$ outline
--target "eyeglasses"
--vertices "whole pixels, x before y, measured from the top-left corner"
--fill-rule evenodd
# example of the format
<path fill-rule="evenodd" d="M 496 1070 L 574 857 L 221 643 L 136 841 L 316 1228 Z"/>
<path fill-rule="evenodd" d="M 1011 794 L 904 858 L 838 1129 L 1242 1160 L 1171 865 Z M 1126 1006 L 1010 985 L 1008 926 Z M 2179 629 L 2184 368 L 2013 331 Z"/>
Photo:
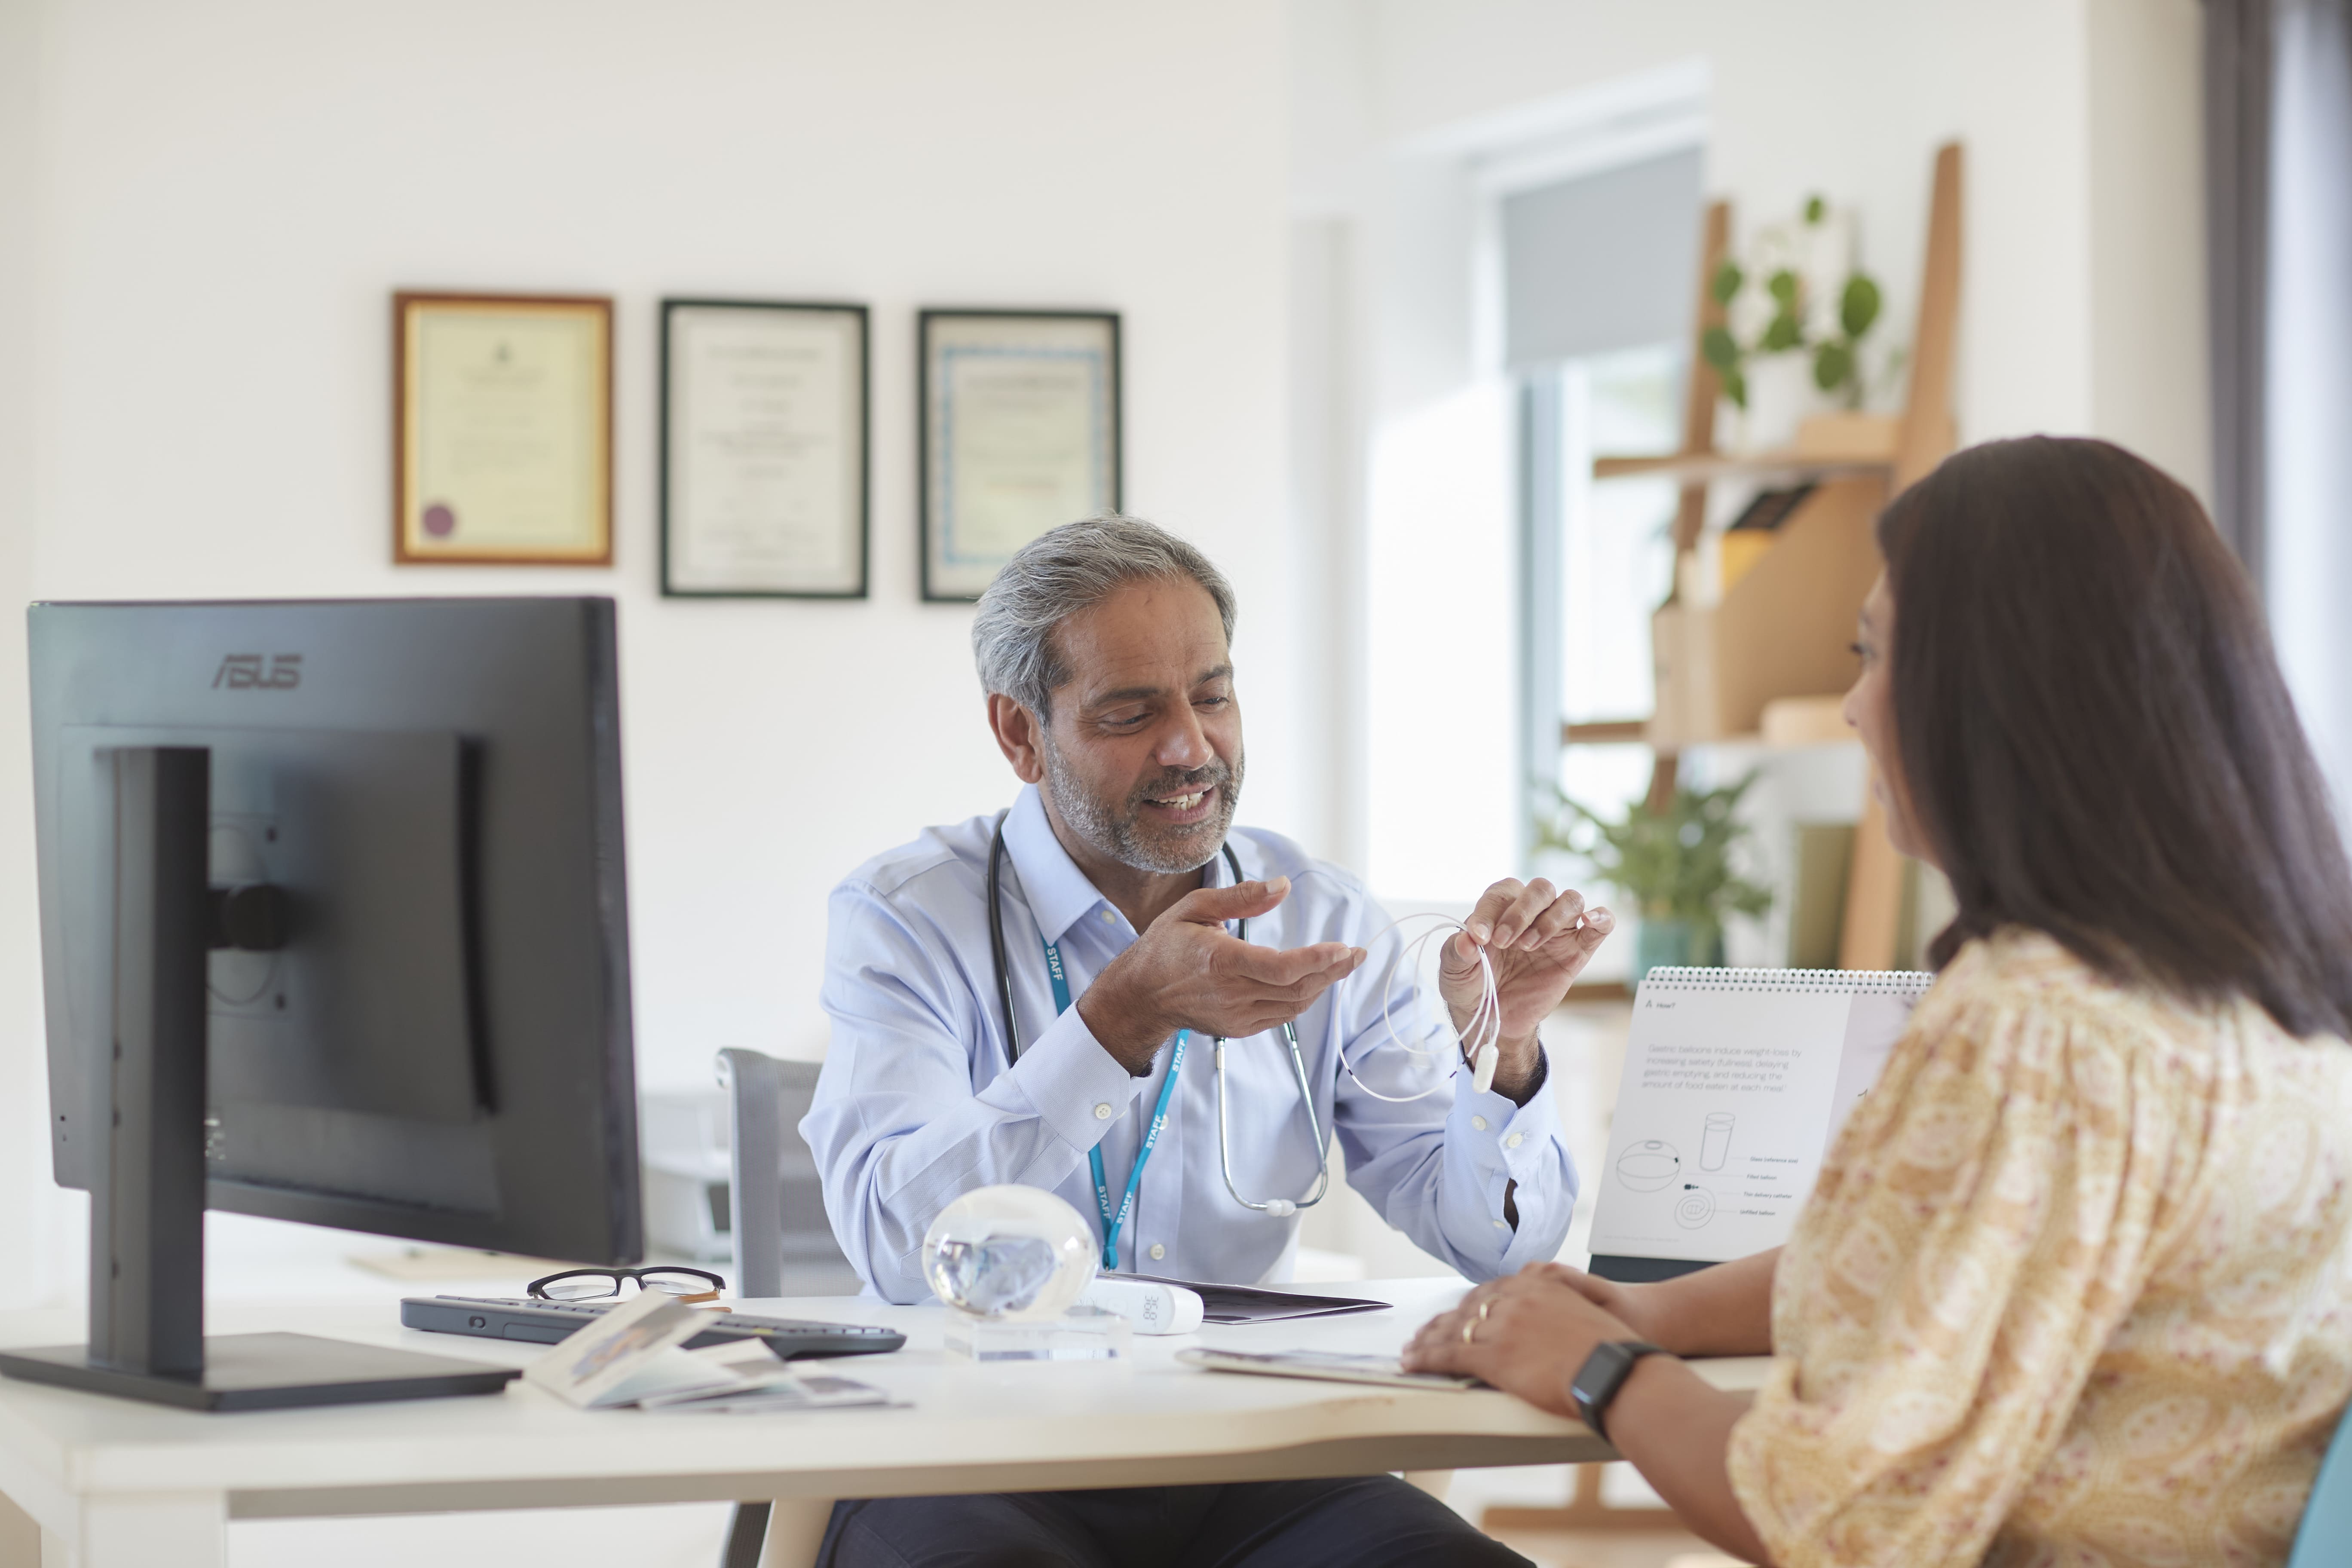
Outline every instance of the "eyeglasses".
<path fill-rule="evenodd" d="M 723 1278 L 710 1271 L 677 1266 L 659 1266 L 642 1269 L 609 1269 L 582 1268 L 563 1271 L 531 1281 L 526 1288 L 530 1298 L 558 1300 L 583 1300 L 620 1296 L 625 1281 L 634 1281 L 643 1289 L 666 1293 L 690 1304 L 716 1300 L 726 1287 Z"/>

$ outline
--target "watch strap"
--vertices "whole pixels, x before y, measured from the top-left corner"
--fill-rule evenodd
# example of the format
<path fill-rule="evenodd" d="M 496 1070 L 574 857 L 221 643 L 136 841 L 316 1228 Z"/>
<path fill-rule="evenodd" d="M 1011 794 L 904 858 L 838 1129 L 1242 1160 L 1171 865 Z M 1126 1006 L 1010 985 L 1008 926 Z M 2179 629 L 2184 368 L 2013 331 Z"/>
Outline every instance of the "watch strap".
<path fill-rule="evenodd" d="M 1602 1342 L 1592 1350 L 1570 1382 L 1570 1397 L 1580 1419 L 1599 1436 L 1607 1441 L 1603 1420 L 1606 1412 L 1640 1360 L 1648 1355 L 1668 1353 L 1660 1346 L 1643 1341 Z"/>

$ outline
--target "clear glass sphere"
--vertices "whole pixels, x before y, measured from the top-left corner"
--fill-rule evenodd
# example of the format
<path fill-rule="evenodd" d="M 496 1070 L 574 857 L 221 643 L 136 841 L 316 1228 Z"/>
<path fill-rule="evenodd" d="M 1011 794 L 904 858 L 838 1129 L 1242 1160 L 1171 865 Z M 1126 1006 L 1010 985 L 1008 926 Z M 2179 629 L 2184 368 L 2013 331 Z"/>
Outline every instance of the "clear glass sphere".
<path fill-rule="evenodd" d="M 1077 1210 L 1048 1191 L 1023 1185 L 1004 1184 L 978 1188 L 951 1203 L 930 1225 L 922 1247 L 925 1278 L 943 1302 L 971 1316 L 1007 1321 L 1038 1321 L 1059 1318 L 1095 1279 L 1098 1260 L 1094 1237 Z"/>

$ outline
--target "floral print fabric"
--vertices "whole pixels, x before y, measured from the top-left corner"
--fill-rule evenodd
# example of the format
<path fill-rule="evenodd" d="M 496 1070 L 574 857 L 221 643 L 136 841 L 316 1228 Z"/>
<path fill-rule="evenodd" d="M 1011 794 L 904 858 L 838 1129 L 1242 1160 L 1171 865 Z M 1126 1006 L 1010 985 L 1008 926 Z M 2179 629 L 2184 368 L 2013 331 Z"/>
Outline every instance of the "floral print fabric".
<path fill-rule="evenodd" d="M 2321 1458 L 2352 1389 L 2352 1047 L 2336 1039 L 2294 1040 L 2251 1002 L 2204 1007 L 2103 979 L 2044 935 L 2008 931 L 1962 949 L 1919 1006 L 1876 1086 L 1841 1131 L 1778 1266 L 1772 1306 L 1776 1366 L 1732 1437 L 1728 1461 L 1735 1495 L 1782 1568 L 1838 1564 L 2260 1564 L 2284 1562 Z"/>

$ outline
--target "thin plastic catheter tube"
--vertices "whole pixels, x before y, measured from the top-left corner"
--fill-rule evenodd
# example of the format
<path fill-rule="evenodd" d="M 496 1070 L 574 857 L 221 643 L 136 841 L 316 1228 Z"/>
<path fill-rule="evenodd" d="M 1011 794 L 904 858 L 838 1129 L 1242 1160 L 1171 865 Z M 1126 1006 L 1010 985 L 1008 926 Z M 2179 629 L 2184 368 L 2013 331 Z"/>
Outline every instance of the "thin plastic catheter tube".
<path fill-rule="evenodd" d="M 1473 1066 L 1473 1088 L 1481 1094 L 1489 1091 L 1498 1064 L 1501 1026 L 1499 999 L 1490 956 L 1483 944 L 1476 948 L 1480 972 L 1480 997 L 1458 1032 L 1461 1051 Z M 1381 1022 L 1390 1042 L 1412 1056 L 1430 1060 L 1439 1055 L 1408 1042 L 1393 1027 L 1393 990 L 1397 970 L 1409 965 L 1418 972 L 1421 952 L 1431 940 L 1467 931 L 1465 923 L 1440 914 L 1410 915 L 1391 923 L 1372 940 L 1420 919 L 1442 923 L 1405 943 L 1399 956 L 1407 962 L 1389 966 L 1384 978 Z M 1411 1103 L 1437 1092 L 1448 1081 L 1444 1078 L 1413 1096 L 1389 1096 L 1369 1086 L 1347 1058 L 1343 1043 L 1337 1050 L 1342 1068 L 1368 1096 L 1391 1103 Z"/>

